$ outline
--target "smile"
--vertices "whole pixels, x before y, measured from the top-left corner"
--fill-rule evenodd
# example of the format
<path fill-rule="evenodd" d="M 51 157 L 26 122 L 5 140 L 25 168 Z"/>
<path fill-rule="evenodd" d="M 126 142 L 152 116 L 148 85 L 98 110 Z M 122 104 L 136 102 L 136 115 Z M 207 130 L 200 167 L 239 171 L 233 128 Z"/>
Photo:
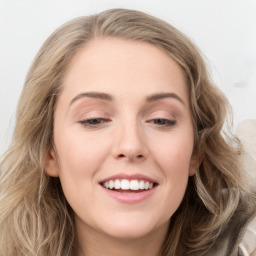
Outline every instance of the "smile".
<path fill-rule="evenodd" d="M 132 204 L 141 202 L 154 195 L 159 184 L 156 180 L 151 179 L 151 178 L 141 174 L 134 174 L 130 175 L 122 173 L 106 178 L 98 183 L 103 189 L 104 192 L 113 199 L 121 203 L 125 203 Z"/>
<path fill-rule="evenodd" d="M 132 179 L 133 180 L 123 179 L 117 179 L 113 180 L 109 180 L 102 183 L 103 186 L 108 189 L 113 190 L 118 190 L 119 192 L 126 191 L 124 192 L 132 191 L 136 191 L 138 192 L 152 189 L 154 186 L 154 184 L 155 183 L 144 180 Z"/>

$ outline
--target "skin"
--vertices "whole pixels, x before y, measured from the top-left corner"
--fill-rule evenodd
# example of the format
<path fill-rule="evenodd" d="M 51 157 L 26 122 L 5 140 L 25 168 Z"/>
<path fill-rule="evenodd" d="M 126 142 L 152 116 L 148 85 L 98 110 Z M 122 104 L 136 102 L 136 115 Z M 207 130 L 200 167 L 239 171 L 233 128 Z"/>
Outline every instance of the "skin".
<path fill-rule="evenodd" d="M 77 228 L 79 245 L 79 255 L 109 255 L 113 256 L 160 255 L 161 246 L 166 235 L 170 218 L 180 205 L 186 189 L 188 177 L 194 175 L 198 166 L 198 161 L 193 153 L 194 142 L 192 121 L 187 88 L 183 73 L 179 65 L 164 52 L 152 45 L 146 43 L 110 38 L 93 40 L 79 51 L 72 60 L 63 80 L 63 89 L 57 101 L 54 124 L 54 138 L 55 150 L 50 150 L 46 163 L 46 171 L 50 176 L 59 177 L 66 197 L 75 214 L 75 223 Z M 99 182 L 117 173 L 134 174 L 143 174 L 157 182 L 157 186 L 153 194 L 148 198 L 140 202 L 129 204 L 117 201 L 107 195 Z M 104 93 L 109 96 L 100 99 L 95 97 L 96 93 Z M 169 93 L 169 97 L 151 97 L 160 93 Z M 94 92 L 93 97 L 83 94 Z"/>

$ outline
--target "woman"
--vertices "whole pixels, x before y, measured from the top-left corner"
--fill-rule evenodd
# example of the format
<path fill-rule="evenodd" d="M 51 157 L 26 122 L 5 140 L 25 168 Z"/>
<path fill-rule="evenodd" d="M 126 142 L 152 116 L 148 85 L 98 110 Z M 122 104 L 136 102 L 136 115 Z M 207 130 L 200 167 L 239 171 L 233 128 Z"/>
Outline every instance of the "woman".
<path fill-rule="evenodd" d="M 245 228 L 254 215 L 255 205 L 252 194 L 245 187 L 238 157 L 240 147 L 237 139 L 222 130 L 226 115 L 229 110 L 226 98 L 211 82 L 203 60 L 193 43 L 180 32 L 165 22 L 137 11 L 114 9 L 92 16 L 79 18 L 65 24 L 51 35 L 37 55 L 28 74 L 18 107 L 16 126 L 12 143 L 1 163 L 0 255 L 55 255 L 209 255 L 240 255 L 239 246 Z"/>

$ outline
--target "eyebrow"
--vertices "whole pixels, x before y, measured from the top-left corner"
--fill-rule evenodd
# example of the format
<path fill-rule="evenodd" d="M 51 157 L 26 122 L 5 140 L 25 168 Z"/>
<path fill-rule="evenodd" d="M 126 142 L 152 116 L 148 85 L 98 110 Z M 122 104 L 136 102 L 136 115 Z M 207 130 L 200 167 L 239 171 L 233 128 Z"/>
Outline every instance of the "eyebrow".
<path fill-rule="evenodd" d="M 152 102 L 167 98 L 172 98 L 177 100 L 183 104 L 184 106 L 185 104 L 184 102 L 177 94 L 173 93 L 155 93 L 157 94 L 153 94 L 147 97 L 146 100 L 148 102 Z"/>
<path fill-rule="evenodd" d="M 109 101 L 109 102 L 113 101 L 113 97 L 109 94 L 101 92 L 84 92 L 86 93 L 81 93 L 76 96 L 71 100 L 70 105 L 71 105 L 76 101 L 80 99 L 85 97 L 97 99 L 105 101 Z M 177 100 L 184 105 L 186 104 L 184 102 L 177 94 L 169 92 L 171 93 L 157 93 L 150 95 L 146 97 L 146 102 L 152 102 L 167 98 L 172 98 Z"/>
<path fill-rule="evenodd" d="M 84 93 L 81 93 L 76 96 L 71 100 L 70 105 L 71 105 L 76 101 L 82 98 L 86 97 L 91 98 L 98 99 L 106 101 L 112 101 L 113 99 L 114 98 L 110 95 L 105 93 L 99 92 L 88 92 Z"/>

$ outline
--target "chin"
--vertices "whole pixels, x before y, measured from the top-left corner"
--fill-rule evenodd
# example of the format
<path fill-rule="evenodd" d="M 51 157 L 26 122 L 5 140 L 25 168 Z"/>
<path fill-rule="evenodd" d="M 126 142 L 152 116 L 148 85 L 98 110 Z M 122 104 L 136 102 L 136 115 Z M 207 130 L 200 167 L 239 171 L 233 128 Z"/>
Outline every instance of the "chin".
<path fill-rule="evenodd" d="M 148 236 L 153 233 L 161 227 L 164 225 L 157 225 L 157 223 L 150 223 L 147 221 L 136 220 L 136 221 L 130 221 L 125 220 L 121 221 L 119 220 L 114 223 L 114 224 L 110 226 L 105 228 L 104 232 L 110 236 L 115 238 L 128 240 L 130 239 L 134 240 L 135 239 L 139 239 Z M 165 224 L 168 225 L 168 224 L 169 223 Z"/>

